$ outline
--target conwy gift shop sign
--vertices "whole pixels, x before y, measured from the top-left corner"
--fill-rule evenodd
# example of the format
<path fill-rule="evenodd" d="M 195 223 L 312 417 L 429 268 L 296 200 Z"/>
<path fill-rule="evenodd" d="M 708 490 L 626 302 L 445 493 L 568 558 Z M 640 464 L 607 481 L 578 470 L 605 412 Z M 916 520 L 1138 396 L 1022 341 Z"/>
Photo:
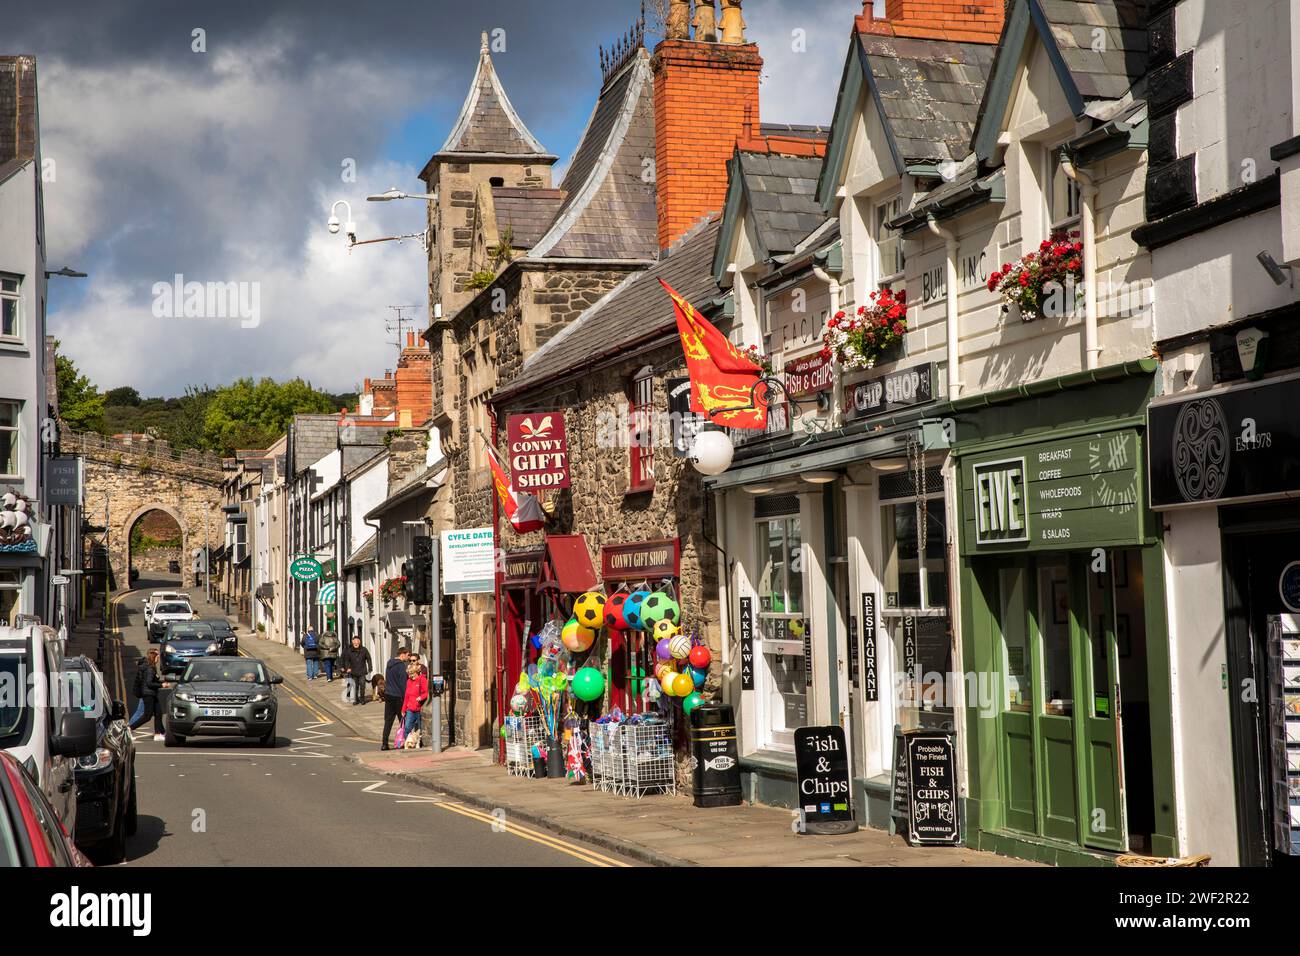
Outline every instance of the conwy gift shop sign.
<path fill-rule="evenodd" d="M 508 460 L 512 482 L 519 491 L 530 492 L 570 487 L 567 441 L 563 412 L 542 412 L 524 415 L 511 415 L 508 420 Z"/>

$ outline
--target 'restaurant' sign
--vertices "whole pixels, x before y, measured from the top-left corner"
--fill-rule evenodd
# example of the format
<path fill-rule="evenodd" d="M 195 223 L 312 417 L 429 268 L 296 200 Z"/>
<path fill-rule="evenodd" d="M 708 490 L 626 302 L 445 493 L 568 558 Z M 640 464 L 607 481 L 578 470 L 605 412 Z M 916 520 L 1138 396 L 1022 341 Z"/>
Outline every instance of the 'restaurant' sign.
<path fill-rule="evenodd" d="M 784 383 L 788 396 L 796 398 L 831 390 L 833 383 L 833 365 L 828 357 L 819 352 L 788 362 L 784 367 Z"/>
<path fill-rule="evenodd" d="M 543 412 L 524 415 L 511 415 L 508 420 L 508 461 L 512 481 L 518 490 L 528 492 L 570 487 L 567 440 L 563 412 Z"/>
<path fill-rule="evenodd" d="M 606 581 L 638 580 L 654 578 L 677 577 L 679 573 L 680 553 L 680 538 L 604 546 L 601 550 L 602 578 Z"/>
<path fill-rule="evenodd" d="M 933 362 L 904 369 L 901 369 L 856 383 L 846 391 L 846 409 L 853 418 L 870 416 L 901 408 L 930 403 L 934 398 L 934 385 L 936 378 L 936 366 Z"/>

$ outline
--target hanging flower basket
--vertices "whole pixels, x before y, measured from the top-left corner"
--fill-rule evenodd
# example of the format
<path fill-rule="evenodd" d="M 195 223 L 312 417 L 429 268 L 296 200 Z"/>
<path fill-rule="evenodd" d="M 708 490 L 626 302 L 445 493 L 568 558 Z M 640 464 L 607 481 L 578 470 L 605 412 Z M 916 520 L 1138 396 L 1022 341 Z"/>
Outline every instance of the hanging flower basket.
<path fill-rule="evenodd" d="M 878 361 L 887 361 L 899 355 L 907 327 L 905 290 L 882 289 L 871 293 L 872 305 L 860 306 L 853 317 L 849 317 L 841 310 L 828 320 L 823 336 L 823 354 L 832 357 L 846 369 L 852 370 L 873 368 Z"/>
<path fill-rule="evenodd" d="M 987 289 L 999 293 L 1007 305 L 1016 305 L 1023 321 L 1034 321 L 1047 315 L 1056 316 L 1073 314 L 1076 300 L 1082 297 L 1082 244 L 1078 239 L 1078 231 L 1054 233 L 1050 238 L 1042 242 L 1037 250 L 1026 254 L 1013 264 L 1006 264 L 988 278 Z"/>
<path fill-rule="evenodd" d="M 761 368 L 764 377 L 771 376 L 774 372 L 774 367 L 769 356 L 763 354 L 759 349 L 757 345 L 752 345 L 740 351 L 742 356 Z"/>
<path fill-rule="evenodd" d="M 404 592 L 404 586 L 406 582 L 406 576 L 399 576 L 384 580 L 380 586 L 380 593 L 386 605 L 401 598 Z"/>

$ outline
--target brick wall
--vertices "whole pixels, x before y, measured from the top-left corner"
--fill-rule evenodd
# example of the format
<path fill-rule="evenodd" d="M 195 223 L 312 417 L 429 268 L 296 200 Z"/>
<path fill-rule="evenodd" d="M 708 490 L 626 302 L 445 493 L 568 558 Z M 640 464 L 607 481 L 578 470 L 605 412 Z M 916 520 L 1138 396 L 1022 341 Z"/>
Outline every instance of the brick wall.
<path fill-rule="evenodd" d="M 418 425 L 431 418 L 432 404 L 432 354 L 422 341 L 417 343 L 414 331 L 407 336 L 407 344 L 401 353 L 395 374 L 396 408 L 400 412 L 410 411 L 412 423 Z"/>
<path fill-rule="evenodd" d="M 856 19 L 859 31 L 884 35 L 928 39 L 944 39 L 957 42 L 995 43 L 999 39 L 1004 22 L 1006 0 L 887 0 L 884 20 L 875 18 L 870 0 L 864 4 L 863 14 Z"/>
<path fill-rule="evenodd" d="M 666 248 L 707 214 L 722 210 L 727 186 L 727 165 L 737 141 L 759 117 L 759 78 L 763 61 L 755 44 L 729 45 L 672 39 L 659 43 L 653 58 L 656 153 L 655 165 L 660 248 Z"/>

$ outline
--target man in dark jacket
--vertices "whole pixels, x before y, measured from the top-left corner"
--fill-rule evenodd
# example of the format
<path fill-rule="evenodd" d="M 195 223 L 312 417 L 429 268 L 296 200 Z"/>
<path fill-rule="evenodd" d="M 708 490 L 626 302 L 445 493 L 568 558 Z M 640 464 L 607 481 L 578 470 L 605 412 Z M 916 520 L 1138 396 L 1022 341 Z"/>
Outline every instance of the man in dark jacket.
<path fill-rule="evenodd" d="M 386 664 L 384 687 L 384 717 L 382 750 L 388 750 L 392 725 L 402 712 L 406 686 L 409 649 L 402 646 L 395 658 L 390 659 Z"/>
<path fill-rule="evenodd" d="M 363 705 L 365 701 L 364 685 L 371 668 L 371 660 L 368 652 L 362 645 L 360 636 L 353 636 L 351 646 L 345 649 L 339 662 L 345 675 L 352 683 L 354 695 L 353 706 Z"/>

